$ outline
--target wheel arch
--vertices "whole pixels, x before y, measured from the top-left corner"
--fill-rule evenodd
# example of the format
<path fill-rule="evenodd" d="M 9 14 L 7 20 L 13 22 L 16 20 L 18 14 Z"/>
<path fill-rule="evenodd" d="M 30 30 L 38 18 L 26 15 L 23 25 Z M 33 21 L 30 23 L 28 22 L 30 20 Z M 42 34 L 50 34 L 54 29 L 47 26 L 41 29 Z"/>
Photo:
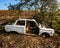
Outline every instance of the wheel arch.
<path fill-rule="evenodd" d="M 44 32 L 40 34 L 40 35 L 44 34 L 42 35 L 46 35 L 50 36 L 50 34 L 46 32 Z"/>

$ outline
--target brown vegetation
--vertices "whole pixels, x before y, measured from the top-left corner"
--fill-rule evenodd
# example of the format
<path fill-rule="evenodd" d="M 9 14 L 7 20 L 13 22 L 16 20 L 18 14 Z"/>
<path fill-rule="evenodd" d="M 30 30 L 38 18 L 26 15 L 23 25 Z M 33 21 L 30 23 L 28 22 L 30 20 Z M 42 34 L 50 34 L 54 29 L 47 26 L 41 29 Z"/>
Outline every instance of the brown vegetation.
<path fill-rule="evenodd" d="M 4 34 L 0 34 L 0 47 L 3 48 L 60 48 L 60 37 L 55 37 L 47 38 L 43 38 L 39 36 L 31 36 L 18 34 L 12 33 L 6 33 Z"/>
<path fill-rule="evenodd" d="M 13 19 L 22 18 L 32 18 L 32 16 L 34 13 L 34 11 L 22 11 L 22 12 L 11 10 L 0 10 L 0 24 L 3 24 L 8 21 Z"/>

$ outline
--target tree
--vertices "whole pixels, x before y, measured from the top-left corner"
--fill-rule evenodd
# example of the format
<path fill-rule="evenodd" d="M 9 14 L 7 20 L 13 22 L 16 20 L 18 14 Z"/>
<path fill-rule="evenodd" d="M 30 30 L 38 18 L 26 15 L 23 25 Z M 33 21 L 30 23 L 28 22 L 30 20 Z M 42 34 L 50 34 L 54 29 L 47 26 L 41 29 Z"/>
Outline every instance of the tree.
<path fill-rule="evenodd" d="M 57 3 L 58 4 L 57 0 L 19 0 L 20 2 L 15 5 L 10 5 L 11 9 L 16 10 L 24 10 L 26 7 L 26 10 L 34 10 L 35 11 L 35 15 L 33 15 L 33 19 L 34 18 L 39 22 L 47 25 L 48 26 L 49 26 L 57 30 L 58 27 L 56 26 L 58 26 L 57 23 L 56 19 L 57 15 L 56 13 L 58 9 Z M 38 11 L 39 10 L 41 11 Z"/>
<path fill-rule="evenodd" d="M 41 11 L 38 13 L 37 12 L 37 17 L 40 17 L 40 19 L 38 19 L 45 23 L 49 23 L 48 22 L 53 20 L 54 19 L 56 15 L 57 5 L 57 1 L 55 0 L 38 0 L 38 3 L 41 3 L 37 5 L 39 6 L 38 7 L 37 9 Z M 39 14 L 39 15 L 38 16 L 38 14 Z M 35 15 L 34 16 L 35 18 Z"/>

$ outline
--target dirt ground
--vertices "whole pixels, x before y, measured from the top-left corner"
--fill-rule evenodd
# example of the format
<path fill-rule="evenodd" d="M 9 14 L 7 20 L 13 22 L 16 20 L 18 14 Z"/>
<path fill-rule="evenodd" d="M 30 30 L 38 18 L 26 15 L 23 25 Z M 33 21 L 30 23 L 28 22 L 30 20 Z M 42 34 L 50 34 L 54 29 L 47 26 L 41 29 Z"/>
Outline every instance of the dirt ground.
<path fill-rule="evenodd" d="M 60 37 L 55 37 L 45 38 L 38 36 L 31 36 L 19 34 L 13 33 L 2 33 L 2 31 L 0 31 L 0 48 L 60 48 Z"/>

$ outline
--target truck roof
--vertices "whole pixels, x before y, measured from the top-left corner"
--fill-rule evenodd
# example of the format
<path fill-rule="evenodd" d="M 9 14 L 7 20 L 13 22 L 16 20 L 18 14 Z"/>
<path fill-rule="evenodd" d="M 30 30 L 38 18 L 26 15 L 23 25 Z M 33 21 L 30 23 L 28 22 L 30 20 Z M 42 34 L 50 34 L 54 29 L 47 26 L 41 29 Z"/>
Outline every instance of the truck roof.
<path fill-rule="evenodd" d="M 20 18 L 17 20 L 24 20 L 31 21 L 35 21 L 35 19 L 24 19 Z"/>

